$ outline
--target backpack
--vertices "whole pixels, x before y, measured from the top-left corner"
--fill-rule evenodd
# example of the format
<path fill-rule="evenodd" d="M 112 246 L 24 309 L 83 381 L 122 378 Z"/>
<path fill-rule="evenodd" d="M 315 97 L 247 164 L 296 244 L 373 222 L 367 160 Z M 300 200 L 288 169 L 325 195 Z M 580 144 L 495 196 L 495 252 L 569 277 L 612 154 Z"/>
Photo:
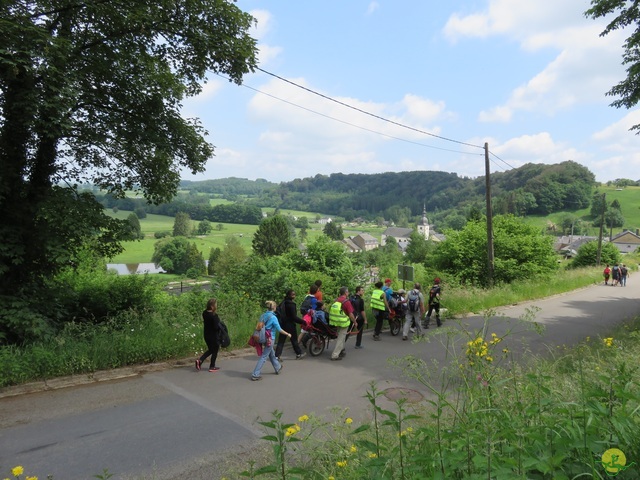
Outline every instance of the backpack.
<path fill-rule="evenodd" d="M 218 343 L 220 347 L 225 348 L 229 346 L 231 342 L 230 341 L 227 325 L 222 321 L 219 322 L 218 337 Z"/>
<path fill-rule="evenodd" d="M 308 311 L 312 309 L 313 301 L 316 298 L 312 295 L 308 294 L 305 298 L 300 306 L 300 314 L 305 315 Z"/>
<path fill-rule="evenodd" d="M 408 307 L 409 311 L 414 312 L 418 312 L 420 309 L 420 298 L 418 293 L 415 289 L 410 291 L 407 297 L 408 303 Z"/>
<path fill-rule="evenodd" d="M 286 318 L 285 308 L 284 305 L 284 301 L 279 304 L 274 312 L 279 322 L 285 320 Z"/>
<path fill-rule="evenodd" d="M 354 310 L 354 316 L 357 317 L 360 315 L 359 304 L 359 297 L 356 295 L 352 295 L 348 298 Z"/>
<path fill-rule="evenodd" d="M 624 276 L 626 276 L 628 272 L 627 268 L 623 266 L 621 267 L 620 268 L 620 273 Z"/>

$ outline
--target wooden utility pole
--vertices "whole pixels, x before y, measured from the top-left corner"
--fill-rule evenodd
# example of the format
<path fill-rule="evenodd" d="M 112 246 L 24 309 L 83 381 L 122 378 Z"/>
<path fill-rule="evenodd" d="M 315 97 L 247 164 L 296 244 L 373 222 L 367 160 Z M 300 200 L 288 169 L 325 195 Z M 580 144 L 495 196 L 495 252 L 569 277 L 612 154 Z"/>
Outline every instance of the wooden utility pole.
<path fill-rule="evenodd" d="M 602 198 L 602 202 L 601 223 L 599 233 L 598 246 L 597 251 L 596 266 L 600 266 L 601 264 L 602 243 L 603 233 L 604 222 L 606 206 L 606 193 L 603 193 Z"/>
<path fill-rule="evenodd" d="M 491 197 L 490 174 L 489 151 L 488 144 L 486 141 L 484 145 L 485 155 L 485 171 L 486 193 L 486 207 L 487 229 L 487 244 L 488 266 L 488 286 L 492 288 L 494 279 L 494 253 L 493 238 L 492 215 Z"/>

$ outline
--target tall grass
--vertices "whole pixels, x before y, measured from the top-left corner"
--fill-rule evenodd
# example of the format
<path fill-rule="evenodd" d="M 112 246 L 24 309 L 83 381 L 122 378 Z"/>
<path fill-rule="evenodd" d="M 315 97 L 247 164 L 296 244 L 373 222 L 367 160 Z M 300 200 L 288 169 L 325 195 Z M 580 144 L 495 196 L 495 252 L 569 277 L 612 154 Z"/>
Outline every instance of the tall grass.
<path fill-rule="evenodd" d="M 273 445 L 272 462 L 265 465 L 252 464 L 241 475 L 248 478 L 353 480 L 367 478 L 396 480 L 439 479 L 603 479 L 621 474 L 619 478 L 639 478 L 640 438 L 637 433 L 640 422 L 640 377 L 637 360 L 640 350 L 640 319 L 607 338 L 587 340 L 576 348 L 564 350 L 553 358 L 535 358 L 525 366 L 515 363 L 505 345 L 507 338 L 489 332 L 487 322 L 476 331 L 466 330 L 466 342 L 451 341 L 461 332 L 438 331 L 433 339 L 441 339 L 450 356 L 446 365 L 432 365 L 414 357 L 406 357 L 395 362 L 404 373 L 420 382 L 432 394 L 416 404 L 403 397 L 390 406 L 381 400 L 385 392 L 372 383 L 365 396 L 370 409 L 369 418 L 357 425 L 344 409 L 338 419 L 328 422 L 310 412 L 295 419 L 286 419 L 286 412 L 275 411 L 272 420 L 261 422 L 266 431 L 265 440 Z"/>

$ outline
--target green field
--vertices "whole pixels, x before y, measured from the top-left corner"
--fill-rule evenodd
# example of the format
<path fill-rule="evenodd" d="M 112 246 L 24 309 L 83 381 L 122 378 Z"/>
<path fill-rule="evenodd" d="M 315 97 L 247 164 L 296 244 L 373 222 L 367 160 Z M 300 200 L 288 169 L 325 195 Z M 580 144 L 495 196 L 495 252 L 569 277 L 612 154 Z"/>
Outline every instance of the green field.
<path fill-rule="evenodd" d="M 640 187 L 626 187 L 622 190 L 618 190 L 614 187 L 600 186 L 596 191 L 601 194 L 605 192 L 607 205 L 617 199 L 621 206 L 621 212 L 625 219 L 625 223 L 623 228 L 613 228 L 613 236 L 626 229 L 634 232 L 640 228 Z M 538 216 L 534 215 L 526 217 L 526 221 L 540 227 L 542 230 L 546 229 L 547 223 L 552 222 L 556 224 L 560 223 L 563 216 L 570 213 L 591 225 L 590 208 L 568 212 L 558 212 L 545 216 Z M 599 227 L 589 226 L 587 234 L 591 236 L 597 236 L 599 233 Z M 609 232 L 605 232 L 607 236 Z"/>
<path fill-rule="evenodd" d="M 155 244 L 158 240 L 154 236 L 154 232 L 173 231 L 174 217 L 150 214 L 145 218 L 140 220 L 141 229 L 145 236 L 143 240 L 122 243 L 126 251 L 109 260 L 109 263 L 146 263 L 151 261 Z M 259 226 L 251 225 L 223 223 L 220 231 L 216 230 L 217 223 L 213 223 L 214 230 L 208 235 L 194 237 L 189 240 L 195 242 L 200 252 L 207 259 L 211 248 L 223 248 L 229 235 L 236 237 L 247 252 L 251 252 L 253 235 Z M 380 240 L 383 228 L 367 225 L 357 229 L 344 229 L 345 236 L 355 235 L 365 232 L 372 235 Z M 311 241 L 321 235 L 323 226 L 315 223 L 310 223 L 307 241 Z M 280 210 L 284 214 L 300 217 L 306 215 L 310 222 L 315 221 L 316 214 L 291 210 Z M 114 213 L 108 209 L 107 214 L 118 219 L 125 219 L 133 212 L 120 210 Z M 193 225 L 197 225 L 198 221 L 192 221 Z"/>

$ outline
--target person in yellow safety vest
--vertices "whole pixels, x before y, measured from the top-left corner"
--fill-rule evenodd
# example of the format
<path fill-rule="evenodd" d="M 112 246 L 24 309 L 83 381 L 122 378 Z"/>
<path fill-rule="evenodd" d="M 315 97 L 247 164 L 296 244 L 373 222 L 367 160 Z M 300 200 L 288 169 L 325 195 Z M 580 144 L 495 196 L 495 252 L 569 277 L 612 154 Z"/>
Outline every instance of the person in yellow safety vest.
<path fill-rule="evenodd" d="M 375 283 L 375 288 L 372 293 L 370 302 L 374 317 L 376 321 L 373 338 L 376 342 L 380 340 L 379 336 L 385 319 L 389 310 L 389 305 L 385 293 L 382 289 L 383 284 L 382 280 Z"/>
<path fill-rule="evenodd" d="M 343 286 L 339 291 L 339 296 L 332 304 L 330 308 L 330 324 L 337 327 L 337 337 L 336 344 L 331 356 L 331 361 L 336 361 L 341 360 L 346 354 L 344 346 L 351 322 L 355 322 L 354 311 L 353 307 L 348 298 L 348 288 Z"/>

